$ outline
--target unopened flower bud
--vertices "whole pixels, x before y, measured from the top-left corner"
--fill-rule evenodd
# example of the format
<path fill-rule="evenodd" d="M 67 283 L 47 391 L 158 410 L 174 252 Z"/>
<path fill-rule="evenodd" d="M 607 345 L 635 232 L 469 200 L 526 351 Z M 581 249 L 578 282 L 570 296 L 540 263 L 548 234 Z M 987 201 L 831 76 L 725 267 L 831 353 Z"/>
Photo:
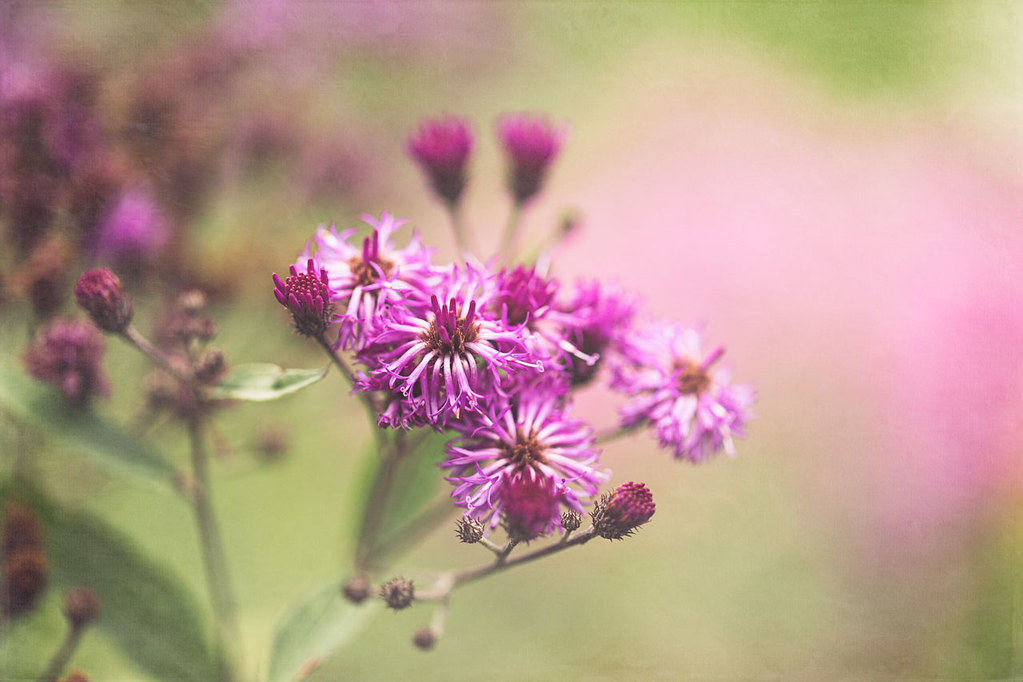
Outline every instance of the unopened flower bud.
<path fill-rule="evenodd" d="M 359 604 L 369 597 L 371 589 L 371 584 L 365 576 L 357 575 L 348 580 L 341 588 L 341 592 L 345 599 L 354 604 Z"/>
<path fill-rule="evenodd" d="M 64 614 L 73 628 L 82 628 L 98 619 L 100 611 L 100 603 L 98 597 L 93 591 L 86 588 L 77 588 L 72 590 L 66 595 L 64 605 Z"/>
<path fill-rule="evenodd" d="M 280 304 L 287 308 L 291 313 L 296 331 L 305 336 L 318 337 L 326 331 L 333 316 L 334 307 L 331 298 L 328 273 L 323 267 L 316 271 L 314 260 L 309 258 L 306 273 L 301 273 L 294 265 L 290 266 L 290 276 L 283 280 L 276 274 L 272 275 L 275 285 L 274 294 Z"/>
<path fill-rule="evenodd" d="M 461 517 L 456 523 L 456 534 L 462 543 L 471 544 L 477 543 L 482 539 L 484 530 L 482 523 L 475 519 L 470 517 Z"/>
<path fill-rule="evenodd" d="M 227 369 L 227 363 L 225 354 L 221 351 L 216 349 L 211 349 L 203 352 L 197 360 L 194 369 L 194 375 L 198 381 L 207 384 L 215 384 Z"/>
<path fill-rule="evenodd" d="M 516 203 L 520 205 L 532 198 L 542 189 L 549 166 L 557 156 L 566 135 L 566 129 L 553 127 L 545 117 L 526 114 L 506 114 L 497 121 L 497 134 L 508 160 L 508 187 Z"/>
<path fill-rule="evenodd" d="M 0 581 L 0 607 L 7 618 L 24 614 L 33 608 L 43 593 L 48 580 L 48 562 L 41 548 L 24 548 L 4 559 Z"/>
<path fill-rule="evenodd" d="M 563 512 L 561 519 L 562 528 L 566 531 L 569 532 L 577 530 L 581 525 L 582 517 L 580 514 L 574 511 Z"/>
<path fill-rule="evenodd" d="M 92 321 L 103 331 L 118 333 L 124 331 L 132 321 L 133 313 L 132 303 L 124 291 L 118 277 L 107 268 L 86 271 L 78 280 L 74 288 L 76 301 L 89 315 Z"/>
<path fill-rule="evenodd" d="M 414 599 L 414 588 L 412 582 L 403 578 L 397 577 L 383 584 L 380 589 L 379 594 L 389 608 L 396 610 L 401 610 L 410 606 Z"/>
<path fill-rule="evenodd" d="M 650 491 L 641 483 L 628 482 L 615 489 L 612 493 L 603 495 L 595 505 L 591 515 L 595 532 L 601 537 L 609 539 L 620 539 L 631 535 L 636 528 L 650 520 L 654 513 L 655 507 Z"/>
<path fill-rule="evenodd" d="M 410 135 L 406 148 L 409 155 L 423 170 L 437 196 L 452 206 L 457 203 L 464 189 L 466 182 L 466 163 L 472 151 L 474 141 L 470 127 L 464 120 L 450 115 L 441 118 L 422 121 L 417 131 Z"/>
<path fill-rule="evenodd" d="M 413 638 L 413 642 L 417 648 L 426 651 L 432 649 L 436 643 L 437 638 L 433 630 L 428 627 L 424 627 L 417 631 Z"/>

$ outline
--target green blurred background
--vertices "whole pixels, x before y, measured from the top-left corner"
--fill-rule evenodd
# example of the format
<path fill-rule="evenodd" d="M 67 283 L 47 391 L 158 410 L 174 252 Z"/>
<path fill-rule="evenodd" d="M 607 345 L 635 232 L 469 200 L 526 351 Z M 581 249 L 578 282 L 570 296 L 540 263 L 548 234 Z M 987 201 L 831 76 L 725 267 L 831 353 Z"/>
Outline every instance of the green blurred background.
<path fill-rule="evenodd" d="M 340 163 L 340 178 L 313 192 L 305 167 L 277 162 L 223 170 L 184 247 L 191 266 L 231 292 L 213 310 L 229 360 L 310 367 L 323 363 L 315 348 L 294 334 L 270 293 L 270 273 L 286 269 L 319 222 L 354 225 L 362 212 L 404 215 L 447 260 L 454 253 L 443 214 L 402 152 L 405 136 L 422 118 L 450 111 L 475 121 L 478 144 L 466 211 L 478 245 L 492 249 L 508 212 L 491 121 L 502 111 L 542 111 L 571 124 L 571 138 L 542 198 L 525 216 L 529 236 L 538 242 L 568 206 L 581 211 L 584 229 L 564 250 L 557 275 L 609 277 L 646 296 L 653 315 L 707 323 L 708 335 L 726 344 L 738 379 L 759 387 L 758 417 L 735 457 L 695 467 L 671 461 L 646 435 L 605 448 L 613 482 L 647 481 L 658 505 L 654 520 L 631 540 L 590 545 L 457 590 L 443 641 L 429 654 L 412 648 L 409 637 L 429 620 L 430 605 L 379 615 L 312 679 L 556 679 L 813 680 L 852 679 L 1023 679 L 1019 481 L 1021 378 L 1020 117 L 1023 113 L 1022 8 L 1009 2 L 311 2 L 52 2 L 17 13 L 24 34 L 45 38 L 45 51 L 97 65 L 113 103 L 124 84 L 193 53 L 243 42 L 258 55 L 232 86 L 228 104 L 196 112 L 191 124 L 215 137 L 245 126 L 241 114 L 264 114 Z M 362 456 L 373 443 L 362 412 L 336 375 L 280 403 L 236 405 L 217 424 L 226 449 L 215 465 L 215 494 L 237 589 L 251 674 L 263 669 L 275 624 L 296 597 L 349 569 Z M 56 495 L 100 516 L 170 567 L 206 603 L 191 511 L 172 492 L 122 483 L 65 450 L 52 449 L 38 464 Z M 397 564 L 396 573 L 426 582 L 438 571 L 484 560 L 443 526 Z M 130 420 L 144 364 L 128 348 L 110 342 L 111 412 Z M 96 680 L 148 679 L 94 631 L 73 660 Z M 60 635 L 59 594 L 51 594 L 17 644 L 29 650 Z M 258 466 L 252 452 L 267 427 L 290 435 L 286 457 Z M 594 390 L 581 397 L 579 409 L 599 426 L 614 422 L 614 401 Z M 153 431 L 163 451 L 185 463 L 186 442 L 173 427 Z M 1 332 L 5 355 L 16 358 L 26 337 L 13 322 Z M 142 329 L 157 311 L 145 307 L 147 291 L 137 301 Z"/>

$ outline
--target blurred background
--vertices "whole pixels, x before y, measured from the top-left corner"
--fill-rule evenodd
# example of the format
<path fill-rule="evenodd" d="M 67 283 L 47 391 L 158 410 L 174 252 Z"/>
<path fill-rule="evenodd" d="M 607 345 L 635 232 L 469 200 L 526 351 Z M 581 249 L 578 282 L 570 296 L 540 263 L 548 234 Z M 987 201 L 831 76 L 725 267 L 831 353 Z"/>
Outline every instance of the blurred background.
<path fill-rule="evenodd" d="M 646 433 L 605 448 L 614 483 L 647 481 L 658 513 L 636 537 L 620 543 L 595 543 L 461 589 L 455 594 L 445 637 L 430 654 L 411 647 L 410 635 L 428 621 L 429 606 L 378 616 L 313 679 L 745 679 L 1023 679 L 1023 528 L 1020 521 L 1023 312 L 1023 6 L 1002 2 L 390 2 L 15 2 L 0 3 L 0 90 L 9 101 L 37 98 L 77 121 L 59 145 L 71 181 L 24 209 L 41 228 L 7 234 L 3 246 L 2 353 L 16 360 L 25 344 L 23 320 L 74 307 L 49 288 L 61 263 L 115 263 L 136 299 L 140 329 L 157 315 L 162 293 L 196 285 L 207 291 L 229 361 L 316 367 L 323 354 L 295 334 L 271 294 L 271 273 L 286 270 L 319 223 L 358 224 L 358 214 L 386 211 L 409 219 L 445 261 L 455 254 L 445 215 L 402 147 L 422 118 L 450 112 L 472 120 L 477 139 L 465 215 L 482 257 L 495 249 L 509 209 L 492 123 L 502 111 L 543 111 L 572 130 L 543 194 L 523 216 L 528 242 L 540 243 L 570 208 L 580 227 L 555 257 L 556 276 L 607 278 L 643 296 L 649 315 L 703 325 L 708 343 L 724 343 L 736 379 L 758 386 L 757 418 L 735 456 L 699 466 L 673 462 Z M 214 480 L 254 673 L 263 665 L 276 622 L 298 595 L 349 570 L 360 457 L 373 442 L 362 412 L 335 375 L 278 404 L 237 406 L 221 420 Z M 56 450 L 38 462 L 54 495 L 102 518 L 164 563 L 204 601 L 202 570 L 188 508 L 173 492 L 125 485 Z M 397 564 L 411 578 L 483 561 L 445 525 Z M 108 343 L 112 414 L 134 418 L 144 363 L 123 345 Z M 95 679 L 150 679 L 94 631 L 74 660 Z M 579 398 L 578 410 L 599 428 L 615 423 L 615 399 L 595 388 Z M 186 443 L 178 430 L 153 429 L 162 451 L 184 462 Z M 38 619 L 20 647 L 60 633 L 60 616 Z M 9 162 L 17 129 L 2 140 Z"/>

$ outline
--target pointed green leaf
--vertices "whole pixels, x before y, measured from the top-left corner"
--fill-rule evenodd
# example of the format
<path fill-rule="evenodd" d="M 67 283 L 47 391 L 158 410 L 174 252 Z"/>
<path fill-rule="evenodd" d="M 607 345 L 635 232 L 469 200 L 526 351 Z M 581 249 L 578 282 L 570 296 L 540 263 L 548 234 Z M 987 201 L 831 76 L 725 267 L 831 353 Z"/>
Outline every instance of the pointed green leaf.
<path fill-rule="evenodd" d="M 160 478 L 169 481 L 176 470 L 154 446 L 137 437 L 94 409 L 81 408 L 71 404 L 56 390 L 31 379 L 19 371 L 9 367 L 0 367 L 0 409 L 62 443 L 94 458 L 103 465 L 119 471 L 150 478 Z"/>
<path fill-rule="evenodd" d="M 82 511 L 65 509 L 39 492 L 9 484 L 0 488 L 0 505 L 16 499 L 32 508 L 40 521 L 51 571 L 49 589 L 64 592 L 73 587 L 86 587 L 96 592 L 101 604 L 101 614 L 95 625 L 110 641 L 143 670 L 157 678 L 171 681 L 215 679 L 217 668 L 208 644 L 205 627 L 191 593 L 169 572 L 135 547 L 131 541 L 98 519 Z"/>
<path fill-rule="evenodd" d="M 213 396 L 217 398 L 250 401 L 270 401 L 298 391 L 318 382 L 326 376 L 329 366 L 311 369 L 284 369 L 276 365 L 267 363 L 240 364 L 232 368 L 224 379 L 213 391 Z"/>
<path fill-rule="evenodd" d="M 322 586 L 299 600 L 281 621 L 277 629 L 271 654 L 269 682 L 290 682 L 304 679 L 342 647 L 368 622 L 370 616 L 379 612 L 381 604 L 376 600 L 358 605 L 348 602 L 340 595 L 340 579 Z"/>

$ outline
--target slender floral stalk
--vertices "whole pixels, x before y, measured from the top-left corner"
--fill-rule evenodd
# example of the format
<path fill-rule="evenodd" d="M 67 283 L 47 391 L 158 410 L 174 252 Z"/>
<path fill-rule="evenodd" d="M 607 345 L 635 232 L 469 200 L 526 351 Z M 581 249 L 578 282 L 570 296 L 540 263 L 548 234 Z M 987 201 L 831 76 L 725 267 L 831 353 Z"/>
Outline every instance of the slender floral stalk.
<path fill-rule="evenodd" d="M 398 431 L 387 445 L 382 450 L 382 457 L 374 478 L 363 514 L 360 526 L 355 559 L 356 568 L 360 573 L 372 570 L 380 552 L 379 536 L 390 499 L 398 469 L 407 452 L 407 442 L 402 431 Z"/>
<path fill-rule="evenodd" d="M 514 249 L 516 244 L 521 215 L 521 203 L 515 200 L 512 205 L 503 235 L 499 255 L 501 262 L 505 264 L 511 263 L 514 259 Z"/>
<path fill-rule="evenodd" d="M 195 385 L 194 377 L 189 373 L 183 372 L 181 368 L 174 364 L 165 353 L 155 346 L 137 331 L 133 326 L 128 325 L 120 334 L 123 338 L 183 384 L 194 389 Z"/>
<path fill-rule="evenodd" d="M 448 211 L 453 233 L 455 240 L 458 253 L 457 256 L 459 262 L 464 262 L 464 254 L 471 251 L 467 235 L 465 228 L 460 205 L 457 201 L 445 202 L 445 205 Z"/>
<path fill-rule="evenodd" d="M 241 643 L 236 607 L 221 536 L 210 496 L 208 465 L 208 453 L 206 448 L 203 418 L 198 414 L 190 415 L 187 422 L 190 445 L 190 454 L 194 484 L 191 499 L 199 533 L 205 572 L 214 613 L 217 642 L 221 660 L 221 680 L 232 680 L 241 657 Z"/>
<path fill-rule="evenodd" d="M 432 590 L 422 592 L 417 594 L 417 599 L 422 601 L 447 599 L 453 590 L 462 585 L 470 583 L 501 571 L 545 557 L 575 546 L 584 544 L 596 536 L 596 530 L 592 526 L 567 541 L 551 544 L 528 553 L 508 559 L 506 552 L 503 559 L 500 555 L 494 562 L 478 567 L 454 573 L 443 574 Z M 510 551 L 511 547 L 506 546 L 506 550 Z"/>
<path fill-rule="evenodd" d="M 56 682 L 67 665 L 78 646 L 80 642 L 85 629 L 84 627 L 71 626 L 64 640 L 61 645 L 50 660 L 44 672 L 39 676 L 39 682 Z"/>

